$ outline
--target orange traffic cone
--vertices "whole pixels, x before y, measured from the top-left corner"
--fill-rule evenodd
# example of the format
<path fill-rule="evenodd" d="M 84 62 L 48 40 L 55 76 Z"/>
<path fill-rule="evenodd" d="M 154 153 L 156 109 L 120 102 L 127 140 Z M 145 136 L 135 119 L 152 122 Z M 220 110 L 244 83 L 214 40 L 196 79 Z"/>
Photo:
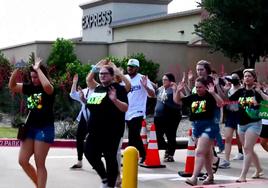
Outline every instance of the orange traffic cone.
<path fill-rule="evenodd" d="M 144 146 L 145 152 L 147 149 L 148 144 L 147 139 L 147 134 L 146 121 L 144 120 L 143 119 L 141 132 L 140 135 Z"/>
<path fill-rule="evenodd" d="M 148 168 L 163 168 L 167 166 L 161 164 L 160 161 L 158 149 L 158 146 L 156 136 L 155 126 L 153 123 L 150 130 L 150 133 L 149 142 L 146 154 L 146 158 L 144 164 L 140 164 L 140 166 Z"/>
<path fill-rule="evenodd" d="M 179 171 L 178 174 L 183 177 L 191 177 L 193 173 L 194 168 L 195 156 L 195 143 L 192 137 L 192 129 L 189 129 L 189 131 L 188 136 L 189 136 L 187 152 L 186 163 L 184 171 Z"/>

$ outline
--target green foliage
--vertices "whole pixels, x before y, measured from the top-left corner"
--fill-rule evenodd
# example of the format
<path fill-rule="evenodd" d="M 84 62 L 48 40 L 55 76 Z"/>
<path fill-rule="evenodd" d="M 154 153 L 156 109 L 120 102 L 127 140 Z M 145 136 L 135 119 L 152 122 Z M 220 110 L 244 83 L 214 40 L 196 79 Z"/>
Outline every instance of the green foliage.
<path fill-rule="evenodd" d="M 0 50 L 0 91 L 7 85 L 12 69 L 12 67 L 8 60 Z"/>
<path fill-rule="evenodd" d="M 72 42 L 72 41 L 61 38 L 59 38 L 53 43 L 52 48 L 52 50 L 48 58 L 47 64 L 51 67 L 53 67 L 53 71 L 49 72 L 53 75 L 50 76 L 60 75 L 64 74 L 66 66 L 66 64 L 71 63 L 80 64 L 80 62 L 74 52 L 74 46 Z"/>
<path fill-rule="evenodd" d="M 268 0 L 242 0 L 244 1 L 236 0 L 203 0 L 200 4 L 201 7 L 208 11 L 209 14 L 207 18 L 202 20 L 199 24 L 195 26 L 195 33 L 208 42 L 214 51 L 221 51 L 225 55 L 235 61 L 242 59 L 244 60 L 244 67 L 247 68 L 249 67 L 254 68 L 256 60 L 261 56 L 266 56 L 268 52 L 268 40 L 267 36 L 268 28 L 268 24 L 267 20 L 268 16 Z"/>
<path fill-rule="evenodd" d="M 139 71 L 141 74 L 148 75 L 149 79 L 154 82 L 156 81 L 158 72 L 159 70 L 160 65 L 156 63 L 155 63 L 151 60 L 147 60 L 145 57 L 145 55 L 141 53 L 136 53 L 138 54 L 134 54 L 128 57 L 124 57 L 121 59 L 120 59 L 116 57 L 110 56 L 106 58 L 110 60 L 117 65 L 115 66 L 121 67 L 126 71 L 127 67 L 127 63 L 129 59 L 134 58 L 139 60 L 140 64 L 140 69 Z"/>

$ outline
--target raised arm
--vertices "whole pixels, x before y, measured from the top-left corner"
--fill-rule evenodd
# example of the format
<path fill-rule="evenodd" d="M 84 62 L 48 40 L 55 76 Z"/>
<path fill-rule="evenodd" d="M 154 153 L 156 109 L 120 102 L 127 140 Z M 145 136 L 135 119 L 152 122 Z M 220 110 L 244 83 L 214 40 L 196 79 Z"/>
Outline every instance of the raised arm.
<path fill-rule="evenodd" d="M 22 89 L 23 85 L 22 83 L 18 83 L 16 82 L 16 78 L 18 74 L 19 70 L 17 69 L 15 69 L 12 73 L 10 78 L 9 81 L 9 89 L 13 92 L 18 93 L 22 93 Z"/>
<path fill-rule="evenodd" d="M 208 92 L 213 96 L 216 101 L 218 107 L 221 107 L 223 105 L 223 101 L 221 97 L 215 92 L 215 88 L 213 84 L 211 82 L 208 86 Z"/>
<path fill-rule="evenodd" d="M 114 104 L 120 111 L 125 112 L 128 110 L 128 104 L 126 102 L 120 101 L 117 97 L 116 93 L 116 89 L 113 87 L 112 86 L 109 90 L 109 97 L 110 99 Z"/>
<path fill-rule="evenodd" d="M 44 74 L 40 68 L 40 65 L 42 61 L 42 59 L 38 57 L 39 58 L 36 58 L 34 66 L 33 64 L 33 68 L 37 73 L 38 77 L 45 92 L 49 95 L 50 95 L 54 92 L 54 88 L 52 84 L 51 84 L 49 80 Z"/>
<path fill-rule="evenodd" d="M 185 84 L 184 82 L 180 82 L 176 87 L 176 85 L 175 83 L 172 87 L 173 91 L 173 101 L 177 104 L 181 104 L 181 97 L 183 96 L 182 92 L 183 88 L 184 90 Z"/>
<path fill-rule="evenodd" d="M 147 76 L 143 76 L 141 80 L 141 83 L 143 87 L 144 87 L 147 92 L 149 97 L 155 97 L 155 92 L 152 85 L 151 85 L 150 81 Z"/>

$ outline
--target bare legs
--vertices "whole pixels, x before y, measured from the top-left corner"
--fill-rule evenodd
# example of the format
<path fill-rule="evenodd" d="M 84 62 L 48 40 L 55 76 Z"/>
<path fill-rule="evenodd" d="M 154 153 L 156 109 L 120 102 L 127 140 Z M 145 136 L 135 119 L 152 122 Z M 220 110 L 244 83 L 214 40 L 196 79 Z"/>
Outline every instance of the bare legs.
<path fill-rule="evenodd" d="M 22 144 L 20 149 L 19 158 L 19 163 L 20 165 L 28 176 L 33 182 L 35 184 L 36 188 L 44 188 L 46 187 L 47 177 L 47 171 L 45 165 L 46 156 L 47 156 L 49 150 L 50 144 L 44 142 L 31 140 L 32 139 L 26 139 Z M 30 158 L 33 154 L 34 156 L 36 166 L 36 170 L 29 162 Z"/>
<path fill-rule="evenodd" d="M 201 171 L 204 165 L 208 174 L 208 178 L 213 178 L 212 166 L 212 162 L 213 154 L 212 155 L 213 140 L 212 140 L 207 137 L 201 137 L 198 139 L 196 151 L 194 171 L 192 176 L 189 180 L 193 181 L 191 182 L 196 182 L 197 180 L 197 178 Z"/>
<path fill-rule="evenodd" d="M 256 168 L 257 173 L 262 171 L 258 157 L 254 151 L 254 146 L 258 138 L 258 135 L 255 133 L 250 131 L 246 131 L 245 134 L 241 133 L 239 134 L 240 140 L 244 149 L 244 155 L 243 166 L 242 171 L 238 180 L 239 181 L 246 181 L 246 176 L 250 166 L 250 164 L 252 161 Z"/>

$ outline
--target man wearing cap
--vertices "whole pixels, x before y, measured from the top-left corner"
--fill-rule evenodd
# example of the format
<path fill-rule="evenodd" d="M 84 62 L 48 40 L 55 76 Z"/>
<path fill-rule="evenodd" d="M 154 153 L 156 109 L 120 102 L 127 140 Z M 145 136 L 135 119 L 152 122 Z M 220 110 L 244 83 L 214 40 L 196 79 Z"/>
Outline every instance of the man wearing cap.
<path fill-rule="evenodd" d="M 139 61 L 136 59 L 129 59 L 127 66 L 127 69 L 128 75 L 125 76 L 130 80 L 131 84 L 131 89 L 128 95 L 129 107 L 125 117 L 126 123 L 128 127 L 128 137 L 129 141 L 128 145 L 136 147 L 139 151 L 140 157 L 140 163 L 143 163 L 145 159 L 146 155 L 145 148 L 144 148 L 142 140 L 140 136 L 140 133 L 142 125 L 142 120 L 145 118 L 146 114 L 146 108 L 147 96 L 151 97 L 155 97 L 155 92 L 153 87 L 150 81 L 147 76 L 145 76 L 139 73 L 138 72 L 140 65 Z"/>

